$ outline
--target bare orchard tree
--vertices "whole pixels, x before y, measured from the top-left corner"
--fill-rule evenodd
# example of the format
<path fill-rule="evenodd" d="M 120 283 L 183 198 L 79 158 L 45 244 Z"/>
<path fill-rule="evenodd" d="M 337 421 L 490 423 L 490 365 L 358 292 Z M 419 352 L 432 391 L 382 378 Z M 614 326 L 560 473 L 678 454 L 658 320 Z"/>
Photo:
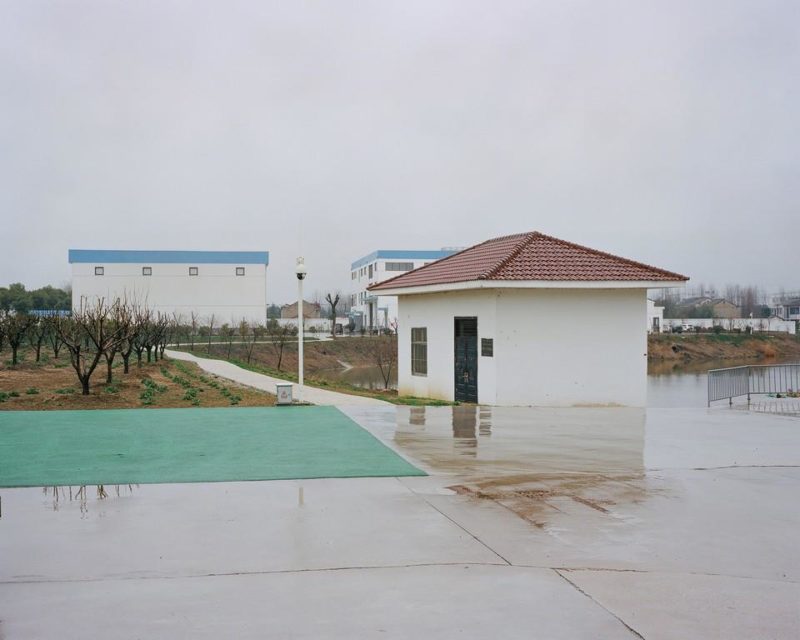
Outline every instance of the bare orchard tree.
<path fill-rule="evenodd" d="M 256 338 L 256 333 L 255 329 L 257 325 L 252 326 L 244 319 L 242 319 L 238 326 L 239 337 L 242 343 L 242 346 L 246 354 L 247 362 L 250 363 Z"/>
<path fill-rule="evenodd" d="M 103 352 L 103 356 L 106 362 L 106 384 L 111 384 L 113 381 L 113 363 L 117 354 L 123 349 L 127 347 L 128 339 L 135 321 L 135 315 L 133 307 L 124 300 L 117 299 L 115 303 L 109 310 L 109 327 L 119 333 L 119 339 L 109 342 L 106 346 Z"/>
<path fill-rule="evenodd" d="M 211 350 L 211 346 L 212 338 L 214 330 L 215 322 L 215 316 L 216 315 L 212 314 L 209 319 L 208 329 L 207 354 L 210 354 Z"/>
<path fill-rule="evenodd" d="M 138 343 L 138 338 L 141 332 L 149 320 L 149 311 L 133 305 L 130 310 L 130 321 L 127 328 L 127 332 L 122 339 L 120 349 L 120 354 L 123 360 L 123 374 L 129 374 L 129 363 L 131 354 L 135 350 Z M 139 367 L 141 365 L 141 351 L 137 351 Z"/>
<path fill-rule="evenodd" d="M 56 327 L 64 345 L 70 353 L 70 360 L 81 384 L 83 395 L 89 395 L 91 377 L 104 353 L 111 348 L 114 343 L 121 341 L 123 331 L 119 325 L 113 321 L 114 307 L 119 304 L 119 301 L 110 306 L 101 298 L 95 304 L 89 305 L 81 300 L 81 307 L 70 317 L 59 317 Z"/>
<path fill-rule="evenodd" d="M 182 339 L 187 333 L 182 314 L 173 313 L 173 315 L 168 332 L 168 340 L 169 344 L 174 344 L 176 348 L 180 349 Z M 161 354 L 163 359 L 163 348 Z"/>
<path fill-rule="evenodd" d="M 227 343 L 227 349 L 226 358 L 230 359 L 233 340 L 235 336 L 235 329 L 228 324 L 226 323 L 221 325 L 219 332 L 220 337 L 225 339 Z"/>
<path fill-rule="evenodd" d="M 12 350 L 12 365 L 18 365 L 18 350 L 36 319 L 24 313 L 10 312 L 4 312 L 0 318 L 3 328 L 2 330 Z"/>
<path fill-rule="evenodd" d="M 53 352 L 54 359 L 58 359 L 63 343 L 56 329 L 57 317 L 52 316 L 45 319 L 48 325 L 47 339 Z"/>
<path fill-rule="evenodd" d="M 171 322 L 170 317 L 165 313 L 157 312 L 154 320 L 152 324 L 152 332 L 150 335 L 150 342 L 153 349 L 153 356 L 155 362 L 162 358 L 168 341 Z M 150 351 L 148 348 L 148 362 L 150 362 Z"/>
<path fill-rule="evenodd" d="M 277 364 L 276 369 L 281 370 L 282 359 L 286 343 L 296 334 L 297 329 L 294 325 L 287 323 L 282 325 L 274 318 L 269 320 L 267 325 L 266 332 L 277 358 Z"/>
<path fill-rule="evenodd" d="M 190 351 L 194 351 L 195 345 L 195 337 L 197 336 L 199 325 L 198 315 L 195 311 L 191 311 L 190 320 Z"/>
<path fill-rule="evenodd" d="M 35 361 L 40 363 L 42 345 L 47 338 L 50 327 L 46 317 L 33 317 L 27 333 L 28 342 L 35 352 Z"/>
<path fill-rule="evenodd" d="M 332 296 L 331 292 L 326 295 L 326 300 L 330 306 L 331 322 L 331 333 L 332 339 L 336 339 L 336 333 L 335 329 L 336 325 L 336 308 L 339 303 L 340 299 L 340 293 L 337 292 Z"/>
<path fill-rule="evenodd" d="M 137 312 L 137 330 L 131 335 L 131 346 L 137 357 L 137 367 L 141 367 L 142 363 L 142 355 L 145 350 L 146 346 L 150 339 L 150 335 L 153 315 L 151 311 L 147 309 L 142 309 Z"/>
<path fill-rule="evenodd" d="M 391 381 L 392 373 L 395 369 L 397 360 L 397 336 L 380 336 L 370 340 L 368 347 L 369 352 L 373 361 L 379 367 L 384 384 L 384 389 L 388 389 Z"/>

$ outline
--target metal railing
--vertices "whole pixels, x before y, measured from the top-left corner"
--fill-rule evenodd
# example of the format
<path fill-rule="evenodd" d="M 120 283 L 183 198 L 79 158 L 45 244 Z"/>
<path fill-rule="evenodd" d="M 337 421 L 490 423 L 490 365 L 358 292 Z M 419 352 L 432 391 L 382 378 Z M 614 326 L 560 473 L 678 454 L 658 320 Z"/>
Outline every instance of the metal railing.
<path fill-rule="evenodd" d="M 800 363 L 775 365 L 752 365 L 710 370 L 708 372 L 708 407 L 715 401 L 728 399 L 730 405 L 735 397 L 747 396 L 748 404 L 752 395 L 783 394 L 800 391 Z"/>

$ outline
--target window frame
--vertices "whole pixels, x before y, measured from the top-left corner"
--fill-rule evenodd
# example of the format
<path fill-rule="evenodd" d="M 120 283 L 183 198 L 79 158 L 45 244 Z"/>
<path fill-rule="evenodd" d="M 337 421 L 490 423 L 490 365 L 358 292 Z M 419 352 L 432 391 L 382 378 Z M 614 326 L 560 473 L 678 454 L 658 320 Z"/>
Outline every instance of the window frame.
<path fill-rule="evenodd" d="M 428 373 L 428 354 L 427 327 L 412 327 L 410 336 L 411 354 L 411 375 L 421 377 L 427 377 Z"/>
<path fill-rule="evenodd" d="M 244 266 L 237 266 L 235 269 L 235 274 L 237 277 L 244 276 L 246 275 L 246 271 Z"/>
<path fill-rule="evenodd" d="M 189 276 L 196 277 L 194 276 L 199 276 L 199 268 L 196 266 L 190 266 L 189 269 Z"/>
<path fill-rule="evenodd" d="M 385 271 L 390 272 L 406 272 L 410 271 L 414 269 L 414 261 L 387 261 L 384 266 Z"/>
<path fill-rule="evenodd" d="M 104 266 L 95 266 L 94 269 L 94 275 L 97 276 L 104 276 Z"/>
<path fill-rule="evenodd" d="M 150 266 L 143 266 L 142 269 L 142 276 L 152 276 L 152 267 Z"/>
<path fill-rule="evenodd" d="M 493 338 L 481 338 L 481 357 L 493 357 Z"/>

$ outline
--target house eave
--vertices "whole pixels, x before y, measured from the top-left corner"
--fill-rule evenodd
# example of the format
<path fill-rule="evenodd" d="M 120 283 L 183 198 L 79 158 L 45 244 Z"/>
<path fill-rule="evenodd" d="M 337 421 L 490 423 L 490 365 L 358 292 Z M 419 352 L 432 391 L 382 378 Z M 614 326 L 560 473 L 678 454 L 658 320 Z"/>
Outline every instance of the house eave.
<path fill-rule="evenodd" d="M 685 285 L 686 280 L 632 281 L 604 280 L 592 281 L 566 280 L 473 280 L 461 282 L 405 287 L 378 289 L 369 289 L 374 295 L 391 296 L 413 295 L 454 291 L 490 289 L 649 289 L 670 288 Z"/>

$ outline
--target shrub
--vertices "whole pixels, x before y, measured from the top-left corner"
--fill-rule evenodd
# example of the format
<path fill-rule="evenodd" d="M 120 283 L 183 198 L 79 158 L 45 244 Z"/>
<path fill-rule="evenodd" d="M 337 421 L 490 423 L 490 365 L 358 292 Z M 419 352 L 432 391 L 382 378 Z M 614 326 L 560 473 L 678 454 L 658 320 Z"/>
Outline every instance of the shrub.
<path fill-rule="evenodd" d="M 25 393 L 28 395 L 34 395 L 39 394 L 39 392 L 38 388 L 34 387 L 29 387 L 31 388 L 26 389 Z"/>
<path fill-rule="evenodd" d="M 17 398 L 21 396 L 20 395 L 19 392 L 13 390 L 11 391 L 10 391 L 8 395 L 11 397 Z"/>
<path fill-rule="evenodd" d="M 5 392 L 0 392 L 0 403 L 6 402 L 9 396 L 9 394 Z"/>
<path fill-rule="evenodd" d="M 76 390 L 73 388 L 68 388 L 63 388 L 55 390 L 56 395 L 57 394 L 66 395 L 71 395 L 76 393 Z"/>
<path fill-rule="evenodd" d="M 113 394 L 118 393 L 120 389 L 118 385 L 114 384 L 112 384 L 105 387 L 105 392 L 108 393 Z"/>

